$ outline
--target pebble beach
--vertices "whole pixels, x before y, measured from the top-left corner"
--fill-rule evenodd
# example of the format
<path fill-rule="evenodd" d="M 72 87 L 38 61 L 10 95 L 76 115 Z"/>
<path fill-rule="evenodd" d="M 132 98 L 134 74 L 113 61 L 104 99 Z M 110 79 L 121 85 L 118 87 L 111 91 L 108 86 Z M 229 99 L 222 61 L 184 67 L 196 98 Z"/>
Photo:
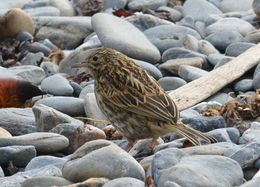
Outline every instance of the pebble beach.
<path fill-rule="evenodd" d="M 5 88 L 1 86 L 1 82 L 9 79 L 26 81 L 35 89 L 40 89 L 43 93 L 36 94 L 22 107 L 1 105 L 7 101 L 0 96 L 0 187 L 46 187 L 53 186 L 74 187 L 78 186 L 97 187 L 260 187 L 260 61 L 239 78 L 201 102 L 180 111 L 181 122 L 190 126 L 215 138 L 217 143 L 208 144 L 204 142 L 199 146 L 193 146 L 177 133 L 170 133 L 158 139 L 157 145 L 153 148 L 149 147 L 149 139 L 141 139 L 127 152 L 122 149 L 128 142 L 108 121 L 97 105 L 94 89 L 94 79 L 81 68 L 72 68 L 84 61 L 88 55 L 96 49 L 102 47 L 112 48 L 123 53 L 144 69 L 169 93 L 200 78 L 238 58 L 251 47 L 257 46 L 260 41 L 259 17 L 260 13 L 260 1 L 255 0 L 80 0 L 0 0 L 0 93 Z M 222 113 L 212 113 L 212 109 L 221 108 Z M 240 103 L 246 102 L 247 109 L 240 107 Z M 18 87 L 19 95 L 25 89 Z M 245 117 L 241 116 L 244 111 L 249 111 Z"/>

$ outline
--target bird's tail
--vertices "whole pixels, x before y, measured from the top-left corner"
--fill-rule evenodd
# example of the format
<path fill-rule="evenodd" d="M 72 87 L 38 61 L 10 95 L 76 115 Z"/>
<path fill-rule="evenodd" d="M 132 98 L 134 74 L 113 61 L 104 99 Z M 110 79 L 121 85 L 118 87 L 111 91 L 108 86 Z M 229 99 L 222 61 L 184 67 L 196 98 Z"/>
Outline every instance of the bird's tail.
<path fill-rule="evenodd" d="M 197 139 L 201 139 L 207 142 L 211 143 L 215 143 L 217 142 L 216 139 L 206 134 L 192 128 L 187 125 L 184 124 L 180 122 L 175 123 L 177 124 L 171 125 L 172 130 L 176 132 L 187 138 L 189 141 L 195 145 L 199 145 L 201 144 L 199 140 Z"/>

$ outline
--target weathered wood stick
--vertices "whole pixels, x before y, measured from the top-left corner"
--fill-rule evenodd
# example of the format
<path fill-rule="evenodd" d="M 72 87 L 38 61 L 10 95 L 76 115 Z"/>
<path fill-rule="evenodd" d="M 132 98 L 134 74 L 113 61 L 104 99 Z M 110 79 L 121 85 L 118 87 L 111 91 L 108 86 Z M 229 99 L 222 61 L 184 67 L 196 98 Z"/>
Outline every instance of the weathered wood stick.
<path fill-rule="evenodd" d="M 231 61 L 206 74 L 206 75 L 187 84 L 173 91 L 169 94 L 176 103 L 179 109 L 179 110 L 183 110 L 192 106 L 206 99 L 211 96 L 230 83 L 242 76 L 246 72 L 253 67 L 257 65 L 258 62 L 260 62 L 260 44 L 252 47 Z"/>

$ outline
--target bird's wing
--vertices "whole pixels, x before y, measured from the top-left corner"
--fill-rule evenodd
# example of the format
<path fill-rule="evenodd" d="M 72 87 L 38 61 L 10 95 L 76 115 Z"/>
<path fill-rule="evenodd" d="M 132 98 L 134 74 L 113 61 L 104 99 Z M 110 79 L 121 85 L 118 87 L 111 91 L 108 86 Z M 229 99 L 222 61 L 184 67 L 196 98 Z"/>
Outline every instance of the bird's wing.
<path fill-rule="evenodd" d="M 100 93 L 103 97 L 105 102 L 109 102 L 116 106 L 128 111 L 141 115 L 160 120 L 173 123 L 177 121 L 179 117 L 179 113 L 175 104 L 172 100 L 152 77 L 145 72 L 146 75 L 141 76 L 146 79 L 144 80 L 140 79 L 140 76 L 137 80 L 133 77 L 121 85 L 121 90 L 120 92 L 112 87 L 109 91 Z"/>

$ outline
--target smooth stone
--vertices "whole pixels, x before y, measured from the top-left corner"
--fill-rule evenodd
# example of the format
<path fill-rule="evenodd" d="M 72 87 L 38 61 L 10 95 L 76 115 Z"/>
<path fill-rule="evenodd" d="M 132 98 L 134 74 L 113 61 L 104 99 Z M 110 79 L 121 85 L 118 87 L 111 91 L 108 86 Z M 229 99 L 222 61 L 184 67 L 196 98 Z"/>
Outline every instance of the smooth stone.
<path fill-rule="evenodd" d="M 45 92 L 49 94 L 55 95 L 58 96 L 72 96 L 74 91 L 69 82 L 66 78 L 59 74 L 55 74 L 55 75 L 50 76 L 44 79 L 41 83 L 41 89 Z"/>
<path fill-rule="evenodd" d="M 183 16 L 182 17 L 182 13 L 181 11 L 176 9 L 177 8 L 173 8 L 166 6 L 162 6 L 157 9 L 157 10 L 161 11 L 165 11 L 168 12 L 168 16 L 167 17 L 171 22 L 175 22 L 180 21 Z"/>
<path fill-rule="evenodd" d="M 162 70 L 165 70 L 173 74 L 174 75 L 178 75 L 178 73 L 180 66 L 185 65 L 187 65 L 195 67 L 201 68 L 204 60 L 200 57 L 194 57 L 192 58 L 182 58 L 172 59 L 165 62 L 159 65 L 158 68 Z"/>
<path fill-rule="evenodd" d="M 238 144 L 240 136 L 240 134 L 239 130 L 235 127 L 228 127 L 230 128 L 226 128 L 226 130 L 230 138 L 233 143 Z"/>
<path fill-rule="evenodd" d="M 135 12 L 135 14 L 131 16 L 124 18 L 131 23 L 140 30 L 143 31 L 150 29 L 150 28 L 162 25 L 173 25 L 175 24 L 171 22 L 164 19 L 161 19 L 155 16 L 148 14 L 146 14 Z"/>
<path fill-rule="evenodd" d="M 58 168 L 54 166 L 49 166 L 39 169 L 37 169 L 25 172 L 19 172 L 14 175 L 0 178 L 0 180 L 1 186 L 6 187 L 21 187 L 21 183 L 26 180 L 30 178 L 46 176 L 53 176 L 62 177 L 61 170 Z"/>
<path fill-rule="evenodd" d="M 130 23 L 122 19 L 108 14 L 102 13 L 96 13 L 92 18 L 91 22 L 94 30 L 98 36 L 104 47 L 109 47 L 117 50 L 121 52 L 130 57 L 152 63 L 158 62 L 160 58 L 160 53 L 158 49 L 147 39 L 145 35 L 134 26 Z M 133 37 L 128 37 L 130 35 Z"/>
<path fill-rule="evenodd" d="M 244 1 L 242 0 L 224 0 L 220 2 L 219 7 L 220 10 L 225 13 L 227 12 L 242 11 L 240 12 L 244 11 L 247 11 L 253 8 L 252 7 L 253 0 Z"/>
<path fill-rule="evenodd" d="M 42 52 L 46 57 L 50 54 L 51 50 L 51 49 L 42 44 L 38 42 L 33 42 L 35 43 L 31 43 L 28 47 L 29 48 L 27 48 L 29 52 L 35 53 Z"/>
<path fill-rule="evenodd" d="M 245 131 L 240 138 L 239 141 L 240 144 L 248 144 L 255 141 L 259 141 L 260 139 L 259 135 L 260 131 L 260 123 L 258 122 L 253 122 L 250 127 L 250 128 Z"/>
<path fill-rule="evenodd" d="M 160 79 L 159 78 L 158 82 L 162 88 L 166 91 L 174 90 L 188 83 L 184 80 L 178 77 L 164 77 Z"/>
<path fill-rule="evenodd" d="M 35 119 L 31 108 L 26 108 L 22 109 L 18 108 L 4 108 L 0 109 L 0 126 L 10 132 L 10 134 L 14 135 L 20 135 L 36 132 L 37 129 Z"/>
<path fill-rule="evenodd" d="M 233 59 L 235 58 L 233 57 L 226 56 L 222 54 L 210 54 L 207 58 L 209 62 L 211 65 L 216 66 L 220 61 L 224 61 L 227 62 L 232 60 Z"/>
<path fill-rule="evenodd" d="M 58 73 L 59 66 L 56 64 L 52 62 L 48 61 L 43 61 L 40 65 L 40 67 L 44 70 L 46 77 L 52 76 L 53 75 L 57 73 Z"/>
<path fill-rule="evenodd" d="M 259 30 L 252 31 L 248 33 L 247 34 L 244 39 L 245 42 L 253 43 L 257 43 L 256 44 L 260 42 L 260 30 L 258 29 Z"/>
<path fill-rule="evenodd" d="M 82 90 L 79 96 L 79 98 L 84 99 L 85 95 L 89 93 L 94 93 L 94 84 L 90 84 L 86 86 L 82 89 Z"/>
<path fill-rule="evenodd" d="M 188 118 L 191 117 L 189 118 L 200 116 L 200 113 L 195 110 L 194 110 L 190 108 L 183 110 L 180 112 L 180 117 L 183 118 Z"/>
<path fill-rule="evenodd" d="M 83 39 L 91 33 L 93 32 L 93 30 L 91 24 L 91 18 L 89 17 L 76 16 L 72 17 L 46 16 L 41 16 L 39 17 L 33 17 L 33 20 L 36 26 L 37 32 L 35 36 L 39 39 L 43 39 L 47 38 L 60 48 L 63 49 L 72 49 L 76 48 L 80 44 L 81 44 Z"/>
<path fill-rule="evenodd" d="M 34 53 L 28 52 L 30 53 L 27 53 L 25 57 L 21 60 L 21 64 L 24 65 L 28 65 L 39 66 L 42 62 L 44 58 L 44 54 L 42 52 Z"/>
<path fill-rule="evenodd" d="M 236 42 L 240 42 L 243 41 L 243 37 L 239 32 L 232 30 L 223 30 L 225 31 L 221 31 L 215 32 L 209 35 L 204 39 L 208 41 L 212 44 L 212 45 L 216 47 L 219 51 L 224 52 L 229 45 Z"/>
<path fill-rule="evenodd" d="M 216 7 L 212 4 L 204 0 L 195 0 L 197 1 L 190 0 L 186 0 L 183 6 L 183 13 L 184 17 L 189 16 L 190 16 L 195 20 L 206 21 L 208 17 L 212 14 L 216 14 L 219 15 L 223 13 Z"/>
<path fill-rule="evenodd" d="M 229 101 L 233 99 L 229 94 L 223 92 L 219 92 L 215 94 L 206 99 L 205 101 L 209 102 L 214 101 L 219 103 L 223 105 Z"/>
<path fill-rule="evenodd" d="M 96 100 L 95 93 L 88 93 L 84 96 L 81 97 L 84 97 L 84 108 L 86 116 L 87 116 L 94 119 L 101 120 L 107 120 L 106 116 L 103 113 L 100 109 L 98 105 Z"/>
<path fill-rule="evenodd" d="M 259 89 L 260 87 L 260 73 L 256 73 L 254 76 L 253 81 L 253 85 L 254 89 Z"/>
<path fill-rule="evenodd" d="M 252 167 L 248 167 L 243 169 L 244 179 L 248 181 L 249 180 L 251 180 L 254 176 L 255 175 L 256 175 L 259 170 L 256 168 Z"/>
<path fill-rule="evenodd" d="M 36 150 L 34 146 L 7 146 L 5 147 L 0 147 L 0 165 L 3 166 L 7 166 L 12 162 L 14 166 L 19 167 L 25 167 L 35 156 L 36 158 Z"/>
<path fill-rule="evenodd" d="M 256 75 L 256 74 L 260 73 L 260 63 L 258 63 L 255 69 L 253 76 L 253 79 Z M 1 72 L 1 68 L 0 70 Z"/>
<path fill-rule="evenodd" d="M 69 0 L 62 0 L 64 1 L 56 0 L 50 0 L 48 4 L 51 6 L 56 7 L 58 10 L 59 8 L 60 14 L 60 16 L 75 16 L 76 14 L 76 12 L 73 7 L 72 4 Z"/>
<path fill-rule="evenodd" d="M 61 135 L 53 133 L 35 132 L 36 133 L 32 133 L 24 135 L 19 136 L 7 137 L 0 137 L 0 147 L 3 146 L 22 145 L 31 145 L 35 147 L 38 152 L 45 153 L 49 153 L 61 151 L 69 145 L 69 142 L 67 138 Z"/>
<path fill-rule="evenodd" d="M 84 39 L 84 43 L 79 46 L 76 48 L 77 50 L 81 48 L 91 48 L 102 47 L 102 45 L 98 37 L 95 33 L 93 33 L 89 35 Z"/>
<path fill-rule="evenodd" d="M 18 8 L 13 8 L 9 10 L 3 15 L 1 17 L 0 26 L 1 24 L 0 31 L 0 39 L 7 37 L 12 37 L 16 35 L 18 33 L 22 31 L 26 31 L 32 34 L 34 34 L 35 30 L 35 28 L 32 20 L 31 17 L 22 10 Z"/>
<path fill-rule="evenodd" d="M 180 162 L 173 166 L 165 170 L 164 171 L 159 179 L 158 186 L 163 186 L 168 181 L 173 181 L 181 186 L 237 186 L 243 183 L 243 173 L 241 168 L 238 163 L 233 160 L 226 157 L 215 155 L 195 155 L 191 156 L 183 157 Z"/>
<path fill-rule="evenodd" d="M 198 146 L 194 146 L 180 149 L 186 155 L 222 155 L 226 156 L 225 153 L 226 151 L 235 147 L 235 148 L 239 148 L 240 147 L 235 144 L 230 142 L 218 142 L 213 144 L 209 144 Z"/>
<path fill-rule="evenodd" d="M 126 152 L 117 146 L 113 143 L 106 140 L 94 140 L 86 143 L 70 156 L 69 160 L 66 162 L 62 170 L 63 176 L 67 179 L 74 182 L 81 181 L 85 180 L 92 177 L 104 177 L 112 179 L 123 177 L 132 177 L 144 181 L 145 175 L 144 169 L 142 167 L 137 161 Z M 109 163 L 109 167 L 103 167 L 108 165 Z"/>
<path fill-rule="evenodd" d="M 192 109 L 200 113 L 201 113 L 206 110 L 210 108 L 218 107 L 223 106 L 219 103 L 214 101 L 208 102 L 204 102 L 206 101 L 199 103 L 192 107 L 190 108 Z"/>
<path fill-rule="evenodd" d="M 27 41 L 31 41 L 33 38 L 32 34 L 28 32 L 24 31 L 20 31 L 22 32 L 17 33 L 16 38 L 17 39 L 21 42 Z"/>
<path fill-rule="evenodd" d="M 199 57 L 204 59 L 204 63 L 206 60 L 206 55 L 201 54 L 197 52 L 186 49 L 180 48 L 175 47 L 177 48 L 170 48 L 163 52 L 162 57 L 162 62 L 166 62 L 168 60 L 182 58 L 188 58 Z"/>
<path fill-rule="evenodd" d="M 33 187 L 38 186 L 42 187 L 59 186 L 63 186 L 72 184 L 71 182 L 61 177 L 49 176 L 44 176 L 42 177 L 36 177 L 27 179 L 23 182 L 21 183 L 21 187 Z"/>
<path fill-rule="evenodd" d="M 144 61 L 133 59 L 136 64 L 137 64 L 147 71 L 150 75 L 154 77 L 154 79 L 158 80 L 158 79 L 162 78 L 162 74 L 161 72 L 156 66 Z"/>
<path fill-rule="evenodd" d="M 120 186 L 129 187 L 145 187 L 145 183 L 142 181 L 134 178 L 128 177 L 120 177 L 122 178 L 118 178 L 110 181 L 103 185 L 103 187 L 122 187 Z"/>
<path fill-rule="evenodd" d="M 50 49 L 53 49 L 57 47 L 57 46 L 53 44 L 50 40 L 46 38 L 47 39 L 43 39 L 38 42 L 41 44 L 42 44 Z"/>
<path fill-rule="evenodd" d="M 28 15 L 32 17 L 41 16 L 60 16 L 60 10 L 58 8 L 51 6 L 43 6 L 45 7 L 40 7 L 32 8 L 24 9 L 24 10 Z"/>
<path fill-rule="evenodd" d="M 224 118 L 221 116 L 213 116 L 209 117 L 205 116 L 197 116 L 199 117 L 187 118 L 183 118 L 182 121 L 185 124 L 187 124 L 193 128 L 203 132 L 207 132 L 216 129 L 221 128 L 225 128 L 227 125 Z"/>
<path fill-rule="evenodd" d="M 205 22 L 201 21 L 196 21 L 194 24 L 194 29 L 200 34 L 202 38 L 205 38 L 205 34 L 206 36 L 205 32 L 206 26 L 207 26 Z"/>
<path fill-rule="evenodd" d="M 72 123 L 74 125 L 83 125 L 83 122 L 75 119 L 48 106 L 41 104 L 36 104 L 38 105 L 34 105 L 32 109 L 34 113 L 35 118 L 37 125 L 37 130 L 41 132 L 47 132 L 53 128 L 60 124 Z"/>
<path fill-rule="evenodd" d="M 47 156 L 38 156 L 34 158 L 26 165 L 25 170 L 26 171 L 38 169 L 43 168 L 49 166 L 54 166 L 60 169 L 62 169 L 64 165 L 67 160 L 66 158 L 62 158 L 53 156 L 49 156 L 45 155 Z"/>
<path fill-rule="evenodd" d="M 12 136 L 8 131 L 1 127 L 0 128 L 0 137 L 11 137 Z"/>
<path fill-rule="evenodd" d="M 201 38 L 199 34 L 194 30 L 190 28 L 182 26 L 176 25 L 162 25 L 154 27 L 153 27 L 144 31 L 144 33 L 147 37 L 160 51 L 162 53 L 168 49 L 174 47 L 182 47 L 183 45 L 183 38 L 188 34 L 195 37 L 196 39 L 200 39 Z"/>
<path fill-rule="evenodd" d="M 182 150 L 175 148 L 171 148 L 167 149 L 156 152 L 153 158 L 152 163 L 152 173 L 155 185 L 156 184 L 158 184 L 158 181 L 160 177 L 164 170 L 169 168 L 178 163 L 185 154 L 184 153 Z"/>
<path fill-rule="evenodd" d="M 189 82 L 199 78 L 207 74 L 208 72 L 199 68 L 187 65 L 181 65 L 178 71 L 178 75 L 186 81 Z"/>
<path fill-rule="evenodd" d="M 187 49 L 194 51 L 196 51 L 196 53 L 199 49 L 199 39 L 198 39 L 195 37 L 189 34 L 185 35 L 182 39 L 181 42 L 184 48 Z"/>
<path fill-rule="evenodd" d="M 156 9 L 162 6 L 166 6 L 168 2 L 168 0 L 148 0 L 150 1 L 144 0 L 129 0 L 127 7 L 131 10 L 137 11 L 135 10 L 150 9 Z"/>
<path fill-rule="evenodd" d="M 206 34 L 209 35 L 213 33 L 224 31 L 235 31 L 239 32 L 242 36 L 245 36 L 247 33 L 252 31 L 256 29 L 249 23 L 241 19 L 237 18 L 223 18 L 214 23 L 210 25 L 206 28 Z"/>
<path fill-rule="evenodd" d="M 72 153 L 74 152 L 81 146 L 85 143 L 91 141 L 99 139 L 106 139 L 106 135 L 103 130 L 91 125 L 85 124 L 65 123 L 63 123 L 58 125 L 49 131 L 51 132 L 63 135 L 69 139 L 69 141 L 70 145 L 66 148 L 65 152 L 68 153 Z"/>
<path fill-rule="evenodd" d="M 53 108 L 57 110 L 70 116 L 82 116 L 85 114 L 84 109 L 84 103 L 83 99 L 81 99 L 73 97 L 53 96 L 55 97 L 50 97 L 44 98 L 36 102 L 35 105 L 40 104 L 42 104 Z"/>
<path fill-rule="evenodd" d="M 43 69 L 39 67 L 31 65 L 22 65 L 24 66 L 19 66 L 8 68 L 10 72 L 19 77 L 20 77 L 20 79 L 31 82 L 36 85 L 39 85 L 45 77 L 45 73 Z"/>
<path fill-rule="evenodd" d="M 215 69 L 229 62 L 235 58 L 236 57 L 223 57 L 223 58 L 219 60 L 219 62 L 214 66 L 214 70 Z"/>
<path fill-rule="evenodd" d="M 104 3 L 104 7 L 103 9 L 105 10 L 109 8 L 119 9 L 123 9 L 126 5 L 128 1 L 129 0 L 105 0 Z"/>
<path fill-rule="evenodd" d="M 248 49 L 256 45 L 256 44 L 244 42 L 235 42 L 237 43 L 233 43 L 229 45 L 226 49 L 225 54 L 227 56 L 231 56 L 236 57 L 243 53 L 244 52 Z"/>
<path fill-rule="evenodd" d="M 22 9 L 26 9 L 31 8 L 41 7 L 48 6 L 48 5 L 50 1 L 51 0 L 39 0 L 37 1 L 29 1 L 23 5 Z"/>
<path fill-rule="evenodd" d="M 198 52 L 199 52 L 203 54 L 208 56 L 208 55 L 212 54 L 216 54 L 216 53 L 218 54 L 219 52 L 211 43 L 205 40 L 200 40 L 198 44 Z"/>
<path fill-rule="evenodd" d="M 230 158 L 235 160 L 240 164 L 242 168 L 244 168 L 248 167 L 253 166 L 254 162 L 259 158 L 260 154 L 260 141 L 257 141 L 250 143 L 237 150 L 236 152 L 229 156 Z"/>
<path fill-rule="evenodd" d="M 216 142 L 232 142 L 230 138 L 228 133 L 227 132 L 226 128 L 221 128 L 213 130 L 209 132 L 208 131 L 208 135 L 212 136 L 213 137 L 218 141 Z"/>
<path fill-rule="evenodd" d="M 260 14 L 260 9 L 259 0 L 254 0 L 252 6 L 253 10 L 257 16 L 258 15 Z"/>
<path fill-rule="evenodd" d="M 9 71 L 9 69 L 5 68 L 0 66 L 0 77 L 6 77 L 17 78 L 17 76 Z"/>
<path fill-rule="evenodd" d="M 251 79 L 243 79 L 239 81 L 234 84 L 234 90 L 237 91 L 245 92 L 248 91 L 253 90 L 253 80 Z"/>

